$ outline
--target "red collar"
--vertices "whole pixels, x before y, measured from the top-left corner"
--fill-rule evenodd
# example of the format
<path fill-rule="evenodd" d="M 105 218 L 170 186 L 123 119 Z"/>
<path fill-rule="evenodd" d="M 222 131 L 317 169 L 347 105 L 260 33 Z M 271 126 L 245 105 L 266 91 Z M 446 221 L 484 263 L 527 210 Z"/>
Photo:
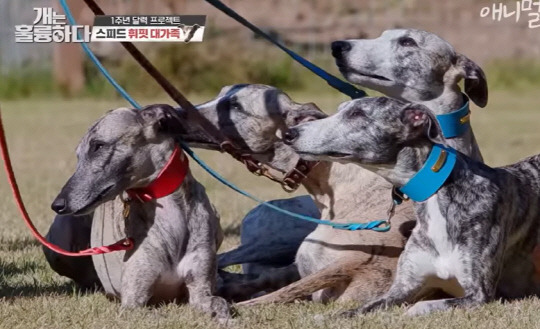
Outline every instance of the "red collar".
<path fill-rule="evenodd" d="M 132 200 L 139 200 L 143 202 L 147 202 L 152 200 L 161 198 L 171 194 L 179 188 L 183 182 L 189 169 L 189 161 L 187 156 L 183 152 L 177 144 L 174 150 L 166 165 L 163 168 L 155 180 L 145 187 L 129 189 L 125 191 Z"/>

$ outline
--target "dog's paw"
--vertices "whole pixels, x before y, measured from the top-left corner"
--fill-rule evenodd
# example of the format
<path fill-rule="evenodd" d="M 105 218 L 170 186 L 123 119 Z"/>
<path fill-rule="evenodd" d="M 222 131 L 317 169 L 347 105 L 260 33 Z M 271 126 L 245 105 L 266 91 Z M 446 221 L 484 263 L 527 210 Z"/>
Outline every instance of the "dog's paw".
<path fill-rule="evenodd" d="M 406 311 L 405 315 L 408 316 L 419 316 L 428 314 L 435 311 L 441 310 L 443 302 L 443 301 L 438 300 L 434 300 L 432 301 L 421 301 L 416 303 Z"/>
<path fill-rule="evenodd" d="M 239 319 L 234 319 L 230 317 L 226 318 L 218 318 L 216 319 L 219 325 L 226 328 L 235 326 L 239 323 L 238 320 Z"/>
<path fill-rule="evenodd" d="M 358 308 L 354 308 L 356 309 L 352 309 L 339 313 L 339 317 L 346 318 L 352 318 L 360 314 L 361 314 L 361 310 Z"/>
<path fill-rule="evenodd" d="M 325 315 L 321 314 L 316 314 L 313 316 L 313 320 L 314 320 L 319 323 L 323 323 L 327 317 Z"/>
<path fill-rule="evenodd" d="M 228 303 L 227 304 L 226 300 L 220 297 L 212 296 L 211 299 L 208 312 L 209 311 L 212 315 L 212 316 L 218 319 L 232 319 L 232 313 Z"/>

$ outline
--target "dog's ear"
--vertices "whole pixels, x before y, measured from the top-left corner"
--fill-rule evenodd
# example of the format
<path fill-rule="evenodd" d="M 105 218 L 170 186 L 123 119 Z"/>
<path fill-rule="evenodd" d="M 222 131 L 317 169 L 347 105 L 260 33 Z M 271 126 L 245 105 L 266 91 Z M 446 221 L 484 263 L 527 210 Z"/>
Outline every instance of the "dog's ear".
<path fill-rule="evenodd" d="M 155 104 L 147 106 L 140 110 L 140 117 L 144 126 L 151 127 L 155 133 L 160 133 L 172 135 L 181 133 L 183 129 L 179 115 L 172 106 L 164 104 Z"/>
<path fill-rule="evenodd" d="M 456 65 L 461 72 L 462 76 L 465 80 L 465 92 L 475 104 L 482 108 L 486 106 L 488 101 L 488 89 L 486 77 L 484 71 L 474 62 L 465 56 L 458 53 L 457 58 Z"/>
<path fill-rule="evenodd" d="M 299 108 L 286 111 L 284 115 L 285 115 L 285 123 L 287 127 L 292 127 L 305 122 L 322 119 L 327 117 L 328 115 L 320 110 L 314 103 L 307 103 L 299 105 Z"/>
<path fill-rule="evenodd" d="M 418 104 L 409 104 L 403 109 L 401 121 L 406 125 L 407 129 L 405 134 L 407 139 L 411 140 L 423 135 L 434 143 L 441 144 L 446 144 L 446 142 L 439 124 L 436 117 L 426 106 Z"/>

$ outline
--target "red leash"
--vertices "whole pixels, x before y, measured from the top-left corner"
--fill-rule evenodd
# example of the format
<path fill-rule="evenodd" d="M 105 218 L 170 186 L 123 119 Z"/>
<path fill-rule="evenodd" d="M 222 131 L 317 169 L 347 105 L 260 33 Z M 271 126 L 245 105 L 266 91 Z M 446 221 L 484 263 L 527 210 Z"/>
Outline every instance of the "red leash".
<path fill-rule="evenodd" d="M 14 173 L 9 155 L 2 119 L 0 110 L 0 148 L 4 164 L 5 171 L 15 200 L 17 204 L 20 213 L 32 233 L 37 240 L 46 247 L 53 251 L 62 255 L 78 257 L 83 256 L 88 256 L 108 253 L 116 251 L 132 250 L 134 245 L 132 239 L 126 238 L 108 246 L 95 247 L 76 252 L 71 252 L 63 249 L 47 241 L 38 231 L 32 222 L 28 214 L 22 199 Z"/>

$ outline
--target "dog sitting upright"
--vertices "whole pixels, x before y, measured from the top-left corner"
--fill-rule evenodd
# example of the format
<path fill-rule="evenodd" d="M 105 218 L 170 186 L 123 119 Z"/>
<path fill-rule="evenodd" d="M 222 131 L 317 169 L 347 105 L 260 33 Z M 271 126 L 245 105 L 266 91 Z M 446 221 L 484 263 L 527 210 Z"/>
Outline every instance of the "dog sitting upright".
<path fill-rule="evenodd" d="M 415 301 L 436 289 L 441 289 L 456 298 L 417 302 L 407 313 L 417 315 L 455 307 L 470 307 L 491 301 L 496 297 L 514 298 L 540 294 L 540 286 L 535 265 L 536 246 L 539 242 L 540 214 L 540 154 L 506 167 L 491 168 L 446 146 L 437 120 L 429 109 L 420 104 L 407 104 L 388 98 L 367 98 L 342 104 L 338 113 L 328 118 L 299 125 L 285 133 L 285 140 L 304 158 L 310 160 L 327 160 L 359 164 L 383 177 L 414 200 L 417 223 L 399 259 L 397 272 L 388 292 L 354 312 L 366 312 L 385 307 Z"/>
<path fill-rule="evenodd" d="M 125 216 L 125 234 L 134 240 L 134 249 L 126 252 L 122 268 L 120 296 L 123 307 L 135 307 L 165 301 L 185 301 L 189 296 L 189 303 L 224 320 L 230 317 L 229 307 L 225 300 L 213 295 L 216 277 L 216 252 L 222 240 L 219 218 L 209 201 L 203 186 L 192 177 L 187 162 L 187 158 L 173 138 L 180 128 L 180 120 L 172 107 L 165 105 L 155 105 L 139 110 L 122 108 L 111 111 L 91 127 L 80 143 L 77 149 L 78 162 L 76 170 L 52 204 L 53 210 L 62 215 L 70 214 L 81 215 L 90 213 L 100 205 L 125 193 L 131 198 Z"/>

